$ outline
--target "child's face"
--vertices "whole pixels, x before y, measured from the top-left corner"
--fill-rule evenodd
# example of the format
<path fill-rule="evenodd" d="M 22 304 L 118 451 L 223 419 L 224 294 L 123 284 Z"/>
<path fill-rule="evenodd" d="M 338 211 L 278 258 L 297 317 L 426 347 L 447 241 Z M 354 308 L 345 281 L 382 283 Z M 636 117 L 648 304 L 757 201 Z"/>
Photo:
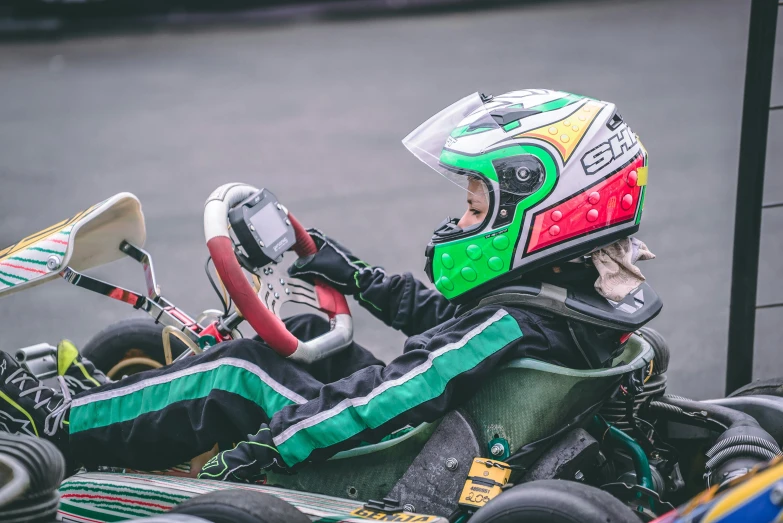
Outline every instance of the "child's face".
<path fill-rule="evenodd" d="M 459 221 L 458 226 L 463 229 L 475 224 L 480 223 L 484 220 L 488 211 L 488 197 L 486 188 L 483 182 L 473 179 L 469 181 L 467 196 L 467 210 Z"/>

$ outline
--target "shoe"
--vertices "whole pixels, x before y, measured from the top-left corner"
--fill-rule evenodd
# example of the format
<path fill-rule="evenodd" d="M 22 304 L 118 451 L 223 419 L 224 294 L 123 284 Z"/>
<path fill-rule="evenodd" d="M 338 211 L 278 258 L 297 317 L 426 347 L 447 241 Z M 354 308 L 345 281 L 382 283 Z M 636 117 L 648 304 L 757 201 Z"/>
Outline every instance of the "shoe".
<path fill-rule="evenodd" d="M 63 340 L 58 343 L 57 350 L 57 361 L 58 375 L 63 377 L 71 396 L 74 396 L 79 393 L 99 386 L 108 383 L 113 382 L 104 373 L 96 368 L 94 364 L 87 359 L 81 356 L 76 346 L 68 340 Z"/>
<path fill-rule="evenodd" d="M 13 434 L 37 436 L 51 441 L 68 457 L 68 417 L 71 399 L 43 384 L 18 364 L 13 357 L 4 352 L 0 352 L 0 430 Z"/>

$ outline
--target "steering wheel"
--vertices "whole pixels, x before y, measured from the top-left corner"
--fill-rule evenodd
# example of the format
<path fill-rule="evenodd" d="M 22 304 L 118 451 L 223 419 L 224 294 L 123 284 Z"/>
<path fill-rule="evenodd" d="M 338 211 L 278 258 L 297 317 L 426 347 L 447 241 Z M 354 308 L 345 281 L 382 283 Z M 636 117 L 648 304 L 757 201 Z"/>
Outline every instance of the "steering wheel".
<path fill-rule="evenodd" d="M 206 242 L 217 273 L 240 312 L 266 344 L 282 356 L 305 363 L 310 363 L 334 354 L 350 344 L 353 337 L 353 322 L 345 296 L 319 280 L 312 285 L 299 281 L 286 283 L 283 278 L 274 276 L 274 269 L 267 267 L 258 276 L 263 286 L 257 292 L 248 280 L 237 258 L 234 241 L 229 234 L 228 223 L 228 211 L 260 190 L 247 184 L 230 183 L 217 188 L 206 201 L 204 213 L 204 226 Z M 330 331 L 309 341 L 300 340 L 290 333 L 279 316 L 282 305 L 288 301 L 306 304 L 327 314 L 330 320 Z M 292 214 L 285 210 L 295 234 L 296 242 L 292 249 L 300 258 L 317 253 L 317 247 L 305 229 Z"/>

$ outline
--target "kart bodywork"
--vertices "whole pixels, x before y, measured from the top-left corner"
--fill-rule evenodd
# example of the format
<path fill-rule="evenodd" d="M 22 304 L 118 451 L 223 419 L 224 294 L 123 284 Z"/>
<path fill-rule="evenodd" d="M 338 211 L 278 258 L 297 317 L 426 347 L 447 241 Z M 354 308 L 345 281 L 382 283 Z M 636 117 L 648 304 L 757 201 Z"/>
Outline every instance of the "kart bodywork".
<path fill-rule="evenodd" d="M 139 200 L 132 193 L 120 193 L 52 226 L 31 235 L 0 251 L 0 295 L 7 294 L 47 282 L 59 275 L 62 269 L 69 267 L 76 271 L 86 270 L 121 258 L 125 254 L 118 248 L 123 241 L 142 246 L 146 238 L 146 228 Z"/>
<path fill-rule="evenodd" d="M 126 474 L 84 473 L 68 479 L 61 486 L 61 501 L 58 519 L 69 522 L 114 522 L 150 516 L 168 511 L 175 505 L 194 496 L 218 490 L 231 489 L 253 490 L 273 495 L 290 503 L 314 521 L 324 523 L 361 523 L 369 520 L 426 523 L 447 523 L 445 518 L 406 513 L 399 513 L 388 516 L 365 508 L 362 502 L 315 494 L 298 492 L 264 485 L 242 485 L 213 481 L 152 475 Z"/>
<path fill-rule="evenodd" d="M 648 367 L 653 355 L 650 345 L 640 337 L 633 336 L 611 368 L 593 371 L 573 370 L 531 359 L 519 359 L 508 364 L 461 409 L 434 423 L 421 425 L 387 441 L 342 452 L 323 463 L 313 464 L 292 475 L 273 474 L 268 477 L 269 486 L 251 487 L 197 479 L 110 473 L 79 474 L 62 482 L 61 516 L 78 521 L 117 521 L 139 515 L 165 511 L 177 501 L 218 488 L 260 488 L 291 503 L 317 521 L 323 518 L 345 517 L 352 512 L 361 514 L 362 500 L 393 498 L 423 514 L 447 515 L 457 509 L 457 500 L 474 457 L 490 455 L 490 447 L 499 442 L 512 452 L 568 429 L 572 421 L 592 412 L 627 373 Z M 167 503 L 147 504 L 146 499 L 162 499 L 158 493 L 162 489 L 174 490 Z M 413 513 L 395 514 L 389 521 L 440 521 L 437 519 L 404 519 Z M 128 506 L 136 506 L 136 513 L 128 513 Z M 134 493 L 134 497 L 122 497 L 125 491 Z M 355 521 L 351 519 L 327 519 L 331 521 Z M 328 512 L 327 507 L 334 507 L 335 512 Z"/>

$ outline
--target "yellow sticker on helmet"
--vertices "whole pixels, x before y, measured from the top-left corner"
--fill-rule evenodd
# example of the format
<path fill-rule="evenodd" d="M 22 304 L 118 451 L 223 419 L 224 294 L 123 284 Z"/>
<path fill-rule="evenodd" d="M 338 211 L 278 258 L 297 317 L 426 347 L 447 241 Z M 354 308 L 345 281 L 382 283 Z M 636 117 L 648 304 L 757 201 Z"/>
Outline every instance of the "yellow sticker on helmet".
<path fill-rule="evenodd" d="M 648 172 L 648 166 L 637 167 L 637 182 L 636 182 L 638 186 L 644 186 L 647 184 Z"/>
<path fill-rule="evenodd" d="M 644 158 L 644 166 L 637 168 L 637 186 L 644 186 L 647 184 L 648 172 L 648 165 L 649 157 L 646 149 L 637 135 L 637 141 L 642 151 Z"/>

